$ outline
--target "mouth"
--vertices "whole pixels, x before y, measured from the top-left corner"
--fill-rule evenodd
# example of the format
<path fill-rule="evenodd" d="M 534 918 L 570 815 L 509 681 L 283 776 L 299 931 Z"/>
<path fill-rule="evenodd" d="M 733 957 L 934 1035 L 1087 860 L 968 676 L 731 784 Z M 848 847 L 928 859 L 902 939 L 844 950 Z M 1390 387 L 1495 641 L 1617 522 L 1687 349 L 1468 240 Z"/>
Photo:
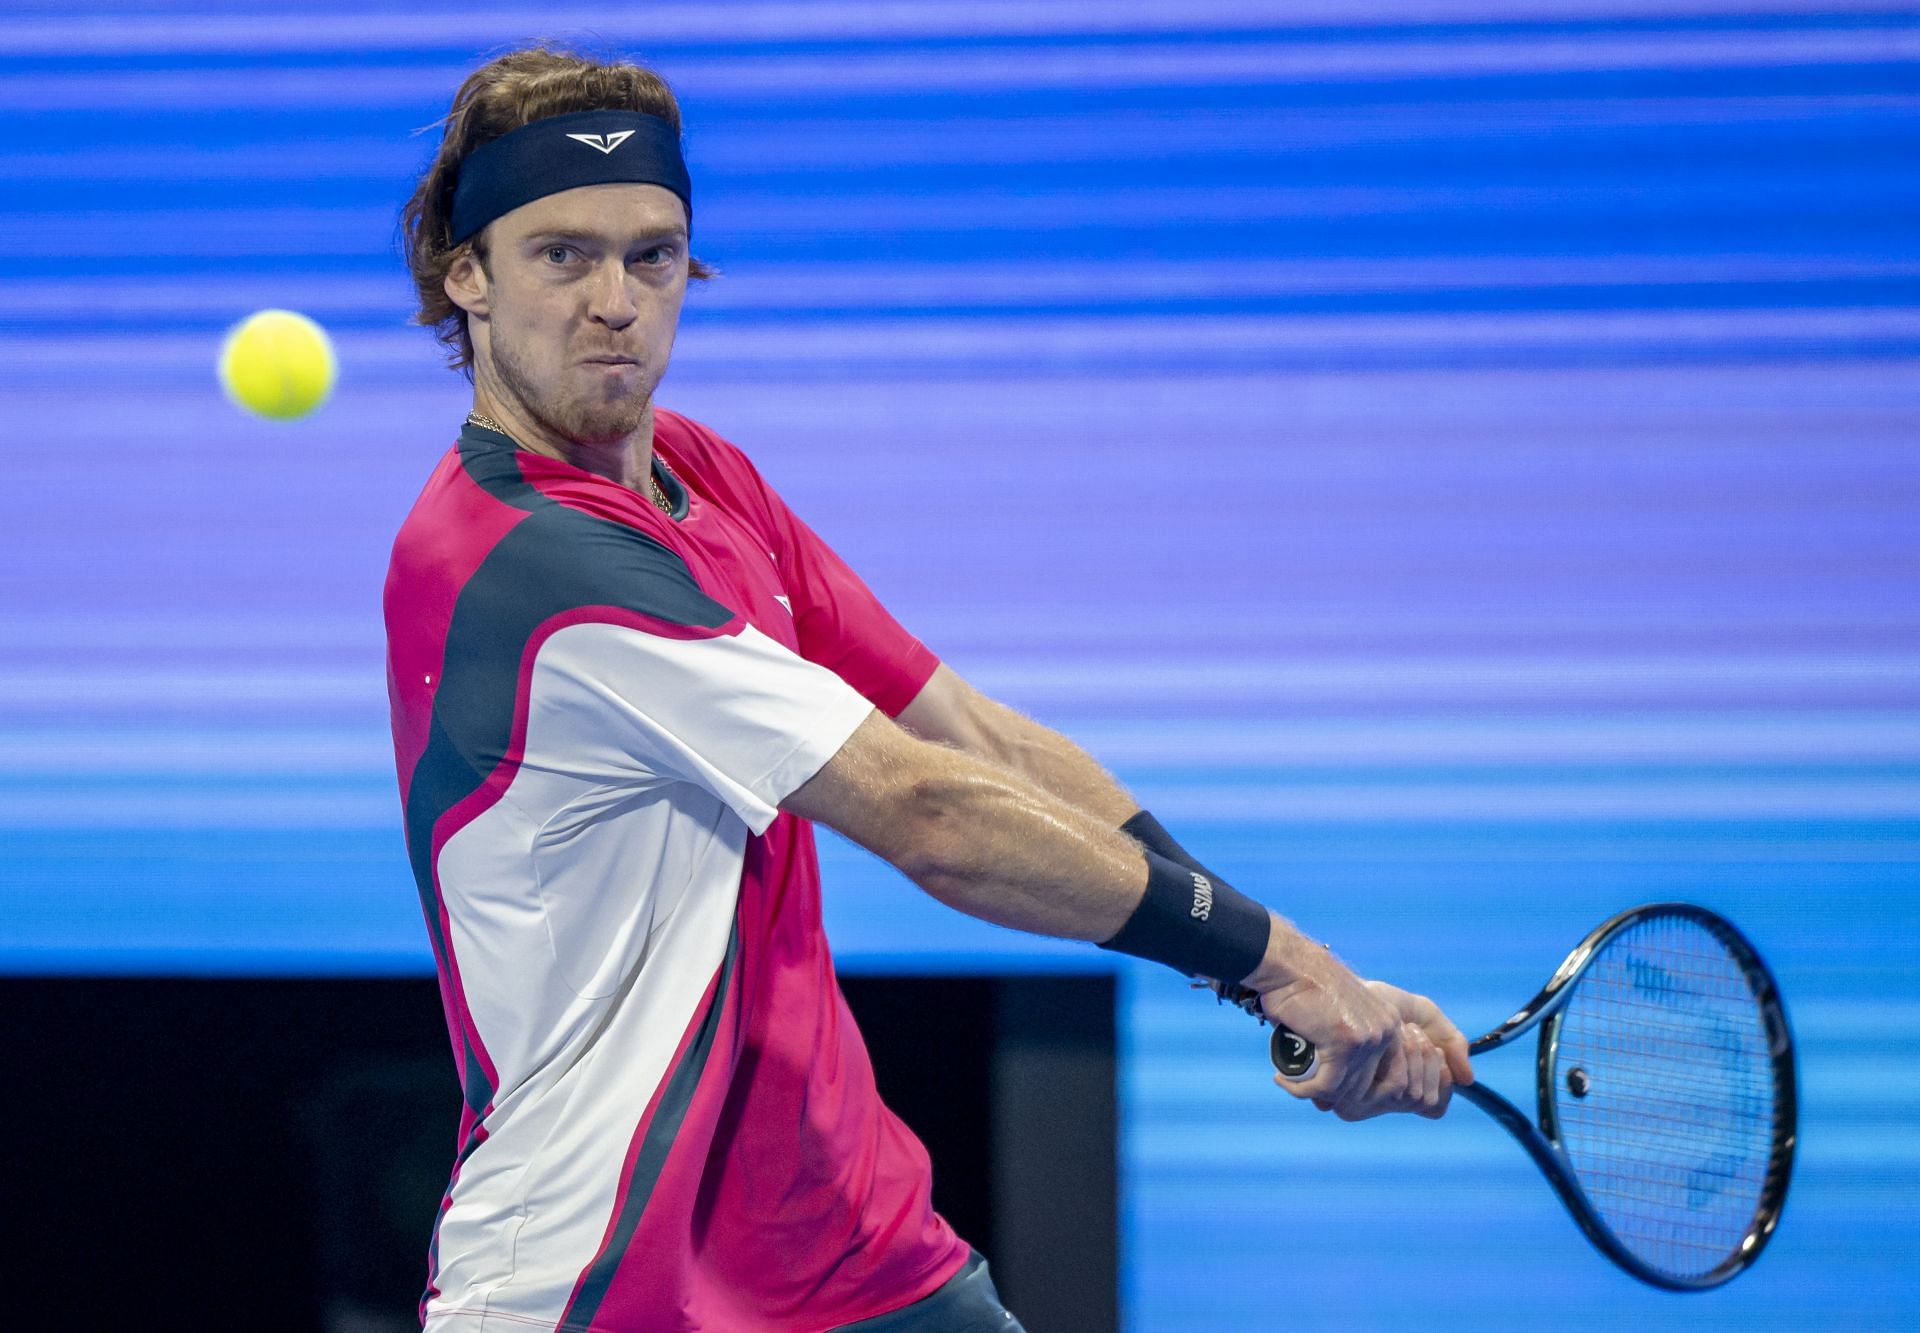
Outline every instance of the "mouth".
<path fill-rule="evenodd" d="M 588 364 L 617 365 L 638 365 L 637 359 L 629 357 L 597 357 L 589 359 Z"/>

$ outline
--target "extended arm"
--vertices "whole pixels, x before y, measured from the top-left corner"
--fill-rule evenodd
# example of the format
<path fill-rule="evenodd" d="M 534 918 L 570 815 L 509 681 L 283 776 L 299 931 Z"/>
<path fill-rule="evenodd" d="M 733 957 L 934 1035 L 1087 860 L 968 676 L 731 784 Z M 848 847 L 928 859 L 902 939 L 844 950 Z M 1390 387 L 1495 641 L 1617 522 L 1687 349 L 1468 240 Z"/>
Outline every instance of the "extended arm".
<path fill-rule="evenodd" d="M 819 772 L 780 803 L 782 809 L 828 825 L 895 865 L 939 901 L 974 916 L 1024 931 L 1100 942 L 1129 926 L 1149 887 L 1149 864 L 1139 845 L 1109 824 L 1029 784 L 1020 775 L 950 746 L 921 740 L 874 709 Z M 1412 1006 L 1428 1003 L 1376 982 L 1363 982 L 1283 919 L 1271 913 L 1265 955 L 1242 976 L 1217 978 L 1254 988 L 1268 1014 L 1315 1042 L 1322 1066 L 1310 1079 L 1282 1084 L 1288 1091 L 1355 1120 L 1399 1109 L 1439 1115 L 1451 1086 L 1444 1056 L 1411 1016 Z"/>
<path fill-rule="evenodd" d="M 1140 905 L 1148 881 L 1139 843 L 1118 828 L 1147 817 L 1118 780 L 1073 741 L 981 694 L 943 664 L 892 728 L 871 717 L 836 760 L 795 796 L 818 818 L 896 864 L 936 897 L 961 911 L 1019 929 L 1093 941 L 1108 941 Z M 1240 983 L 1260 993 L 1267 1013 L 1329 1048 L 1347 1051 L 1308 1083 L 1282 1085 L 1350 1119 L 1396 1109 L 1443 1113 L 1453 1080 L 1471 1081 L 1464 1038 L 1427 999 L 1358 978 L 1279 915 L 1271 913 L 1266 957 Z M 1154 837 L 1142 835 L 1149 847 L 1192 866 L 1177 845 L 1154 847 Z"/>

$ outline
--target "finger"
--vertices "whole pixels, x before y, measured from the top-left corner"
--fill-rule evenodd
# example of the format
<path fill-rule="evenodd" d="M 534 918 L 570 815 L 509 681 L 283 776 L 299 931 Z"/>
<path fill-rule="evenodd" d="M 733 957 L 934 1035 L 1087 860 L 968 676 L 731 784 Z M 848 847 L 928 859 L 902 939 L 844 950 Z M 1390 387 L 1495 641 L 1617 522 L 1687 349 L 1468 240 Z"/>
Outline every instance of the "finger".
<path fill-rule="evenodd" d="M 1438 1119 L 1444 1116 L 1450 1103 L 1454 1083 L 1451 1076 L 1450 1067 L 1443 1052 L 1438 1062 L 1437 1074 L 1439 1083 L 1434 1109 L 1430 1113 L 1431 1118 Z"/>
<path fill-rule="evenodd" d="M 1362 1104 L 1376 1096 L 1376 1089 L 1383 1079 L 1389 1077 L 1394 1058 L 1401 1051 L 1397 1031 L 1388 1034 L 1383 1041 L 1361 1047 L 1355 1054 L 1352 1077 L 1343 1087 L 1341 1100 L 1354 1104 Z"/>
<path fill-rule="evenodd" d="M 1323 1099 L 1331 1100 L 1348 1072 L 1348 1066 L 1339 1058 L 1322 1053 L 1312 1074 L 1305 1078 L 1289 1078 L 1277 1072 L 1273 1073 L 1273 1081 L 1290 1094 L 1298 1098 L 1319 1101 Z"/>
<path fill-rule="evenodd" d="M 1335 1108 L 1335 1113 L 1343 1120 L 1350 1122 L 1357 1122 L 1377 1117 L 1389 1113 L 1395 1109 L 1391 1102 L 1374 1100 L 1346 1104 Z"/>
<path fill-rule="evenodd" d="M 1359 1090 L 1351 1100 L 1357 1106 L 1372 1106 L 1404 1096 L 1408 1070 L 1408 1050 L 1403 1036 L 1397 1033 L 1375 1065 L 1372 1080 Z"/>
<path fill-rule="evenodd" d="M 1441 1082 L 1446 1063 L 1445 1053 L 1430 1042 L 1424 1056 L 1421 1102 L 1429 1113 L 1439 1104 L 1441 1093 Z"/>
<path fill-rule="evenodd" d="M 1419 1029 L 1409 1026 L 1408 1030 L 1410 1050 L 1407 1094 L 1402 1109 L 1417 1112 L 1423 1111 L 1429 1103 L 1433 1079 L 1433 1066 L 1440 1058 L 1437 1048 Z"/>
<path fill-rule="evenodd" d="M 1407 1102 L 1409 1109 L 1417 1110 L 1423 1107 L 1427 1102 L 1430 1073 L 1430 1054 L 1434 1049 L 1432 1042 L 1422 1035 L 1413 1044 Z"/>
<path fill-rule="evenodd" d="M 1342 1103 L 1343 1110 L 1352 1113 L 1344 1118 L 1358 1120 L 1392 1111 L 1405 1100 L 1410 1069 L 1409 1046 L 1407 1031 L 1404 1026 L 1389 1045 L 1377 1064 L 1374 1079 L 1363 1090 Z"/>
<path fill-rule="evenodd" d="M 1433 1042 L 1444 1051 L 1455 1081 L 1470 1083 L 1473 1078 L 1469 1057 L 1470 1044 L 1462 1032 L 1428 997 L 1415 995 L 1409 997 L 1415 1019 Z"/>
<path fill-rule="evenodd" d="M 1416 1026 L 1408 1022 L 1403 1029 L 1407 1066 L 1407 1079 L 1405 1089 L 1382 1109 L 1423 1113 L 1427 1105 L 1431 1066 L 1440 1059 L 1437 1049 Z"/>
<path fill-rule="evenodd" d="M 1277 1072 L 1272 1075 L 1273 1082 L 1290 1095 L 1302 1100 L 1309 1100 L 1324 1109 L 1336 1100 L 1338 1082 L 1343 1076 L 1343 1067 L 1335 1062 L 1326 1062 L 1308 1079 L 1289 1078 Z"/>
<path fill-rule="evenodd" d="M 1433 1040 L 1444 1051 L 1453 1082 L 1470 1084 L 1474 1081 L 1470 1061 L 1470 1045 L 1463 1033 L 1449 1020 L 1436 1009 L 1438 1033 Z M 1430 1027 L 1430 1036 L 1435 1031 Z"/>
<path fill-rule="evenodd" d="M 1448 1066 L 1450 1080 L 1457 1084 L 1472 1084 L 1475 1080 L 1468 1050 L 1463 1040 L 1443 1042 L 1441 1048 Z"/>
<path fill-rule="evenodd" d="M 1297 1080 L 1275 1076 L 1275 1081 L 1293 1095 L 1312 1100 L 1317 1104 L 1324 1102 L 1330 1107 L 1344 1101 L 1344 1090 L 1352 1081 L 1357 1064 L 1348 1057 L 1353 1053 L 1346 1050 L 1338 1054 L 1330 1054 L 1323 1050 L 1320 1054 L 1320 1066 L 1310 1078 Z"/>
<path fill-rule="evenodd" d="M 1423 1098 L 1426 1073 L 1426 1052 L 1432 1045 L 1416 1027 L 1409 1025 L 1403 1028 L 1403 1046 L 1406 1069 L 1406 1080 L 1401 1096 L 1405 1105 L 1411 1107 L 1418 1106 Z"/>

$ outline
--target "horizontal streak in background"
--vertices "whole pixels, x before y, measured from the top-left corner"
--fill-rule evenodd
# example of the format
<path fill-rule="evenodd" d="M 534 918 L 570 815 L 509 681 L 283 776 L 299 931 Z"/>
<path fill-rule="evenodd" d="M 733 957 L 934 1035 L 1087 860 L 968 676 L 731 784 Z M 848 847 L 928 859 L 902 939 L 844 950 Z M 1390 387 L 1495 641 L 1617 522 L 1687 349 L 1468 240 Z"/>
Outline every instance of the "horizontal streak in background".
<path fill-rule="evenodd" d="M 1842 143 L 1856 155 L 1871 154 L 1874 135 L 1885 133 L 1888 152 L 1898 152 L 1901 121 L 1920 108 L 1920 96 L 1900 92 L 1812 95 L 1784 88 L 1737 95 L 1508 97 L 1489 102 L 1462 101 L 1441 118 L 1419 101 L 1370 102 L 1362 117 L 1345 107 L 1120 109 L 1099 117 L 1067 109 L 1042 117 L 1011 118 L 983 108 L 966 118 L 966 134 L 939 134 L 945 120 L 879 116 L 727 114 L 689 145 L 690 160 L 708 188 L 717 177 L 722 195 L 742 183 L 794 177 L 796 173 L 967 166 L 987 176 L 1037 166 L 1130 164 L 1149 154 L 1175 155 L 1191 167 L 1272 163 L 1310 164 L 1324 174 L 1323 154 L 1487 149 L 1491 138 L 1504 159 L 1569 141 L 1603 145 L 1612 137 L 1657 142 L 1677 127 L 1758 143 L 1769 134 L 1848 136 Z M 156 179 L 203 188 L 218 182 L 322 182 L 383 192 L 420 170 L 436 145 L 431 136 L 373 136 L 360 131 L 304 144 L 293 154 L 270 122 L 244 141 L 207 143 L 183 126 L 168 140 L 161 124 L 140 148 L 110 137 L 81 134 L 49 146 L 18 145 L 0 152 L 0 180 L 44 188 L 58 181 L 97 186 Z M 1795 170 L 1817 169 L 1819 163 L 1795 162 Z"/>
<path fill-rule="evenodd" d="M 688 326 L 677 341 L 675 384 L 698 378 L 840 374 L 1092 373 L 1130 367 L 1153 372 L 1449 365 L 1598 364 L 1696 357 L 1715 360 L 1910 357 L 1920 354 L 1920 307 L 1846 309 L 1623 311 L 1418 315 L 1120 316 L 1101 318 L 819 320 Z M 0 388 L 95 382 L 102 364 L 123 367 L 136 378 L 196 375 L 217 358 L 221 334 L 51 335 L 13 343 L 0 374 Z M 443 353 L 421 331 L 345 333 L 334 339 L 344 373 L 376 386 L 423 379 Z"/>
<path fill-rule="evenodd" d="M 1811 772 L 1798 781 L 1745 781 L 1724 775 L 1685 783 L 1649 777 L 1612 785 L 1578 777 L 1552 786 L 1537 779 L 1493 785 L 1456 780 L 1403 786 L 1381 783 L 1278 785 L 1253 782 L 1182 788 L 1162 787 L 1153 804 L 1160 815 L 1201 824 L 1257 820 L 1269 825 L 1445 821 L 1503 824 L 1566 823 L 1840 820 L 1920 822 L 1920 773 L 1903 780 L 1830 778 Z M 377 829 L 395 820 L 399 805 L 390 783 L 356 782 L 348 790 L 303 788 L 297 781 L 280 778 L 277 791 L 220 789 L 171 782 L 115 791 L 93 781 L 71 790 L 44 781 L 27 790 L 0 784 L 0 829 L 170 828 L 211 832 L 227 829 Z"/>
<path fill-rule="evenodd" d="M 484 47 L 523 39 L 529 33 L 574 30 L 610 42 L 646 45 L 1044 36 L 1075 37 L 1112 33 L 1233 32 L 1317 26 L 1386 28 L 1396 24 L 1428 25 L 1731 17 L 1742 19 L 1771 14 L 1805 17 L 1807 0 L 1391 0 L 1358 10 L 1340 0 L 1298 0 L 1279 7 L 1270 0 L 1131 0 L 1123 5 L 1072 0 L 918 0 L 914 3 L 734 3 L 724 6 L 660 3 L 639 14 L 608 7 L 498 5 L 468 10 L 457 25 L 438 13 L 354 12 L 355 5 L 331 6 L 328 14 L 289 12 L 268 26 L 219 4 L 167 5 L 182 12 L 154 18 L 152 4 L 90 6 L 120 12 L 111 17 L 22 17 L 0 32 L 0 54 L 68 55 L 299 52 Z M 1909 14 L 1905 0 L 1834 0 L 1817 8 L 1822 16 Z"/>
<path fill-rule="evenodd" d="M 1673 697 L 1766 698 L 1783 704 L 1825 694 L 1837 706 L 1873 686 L 1920 701 L 1920 654 L 1863 652 L 1829 656 L 1795 653 L 1745 657 L 1719 655 L 1592 658 L 1519 657 L 1427 660 L 1348 658 L 1297 661 L 1171 660 L 1138 657 L 1108 658 L 1093 673 L 1084 659 L 967 662 L 967 675 L 977 686 L 1030 707 L 1139 709 L 1179 707 L 1182 700 L 1226 701 L 1269 709 L 1354 704 L 1397 708 L 1470 702 L 1494 707 L 1547 701 L 1570 707 L 1668 703 Z M 364 670 L 323 671 L 271 666 L 237 671 L 196 667 L 159 671 L 128 665 L 92 668 L 75 664 L 48 672 L 0 671 L 0 694 L 17 710 L 71 710 L 76 718 L 96 709 L 191 707 L 207 715 L 260 704 L 287 707 L 344 703 L 383 707 L 384 680 Z"/>
<path fill-rule="evenodd" d="M 1911 760 L 1920 754 L 1920 711 L 1795 715 L 1769 712 L 1595 716 L 1590 713 L 1528 718 L 1472 716 L 1272 720 L 1238 718 L 1208 721 L 1194 719 L 1058 721 L 1076 741 L 1105 763 L 1137 772 L 1159 764 L 1229 773 L 1246 768 L 1313 765 L 1337 771 L 1381 765 L 1537 765 L 1547 770 L 1624 763 L 1662 768 L 1709 763 L 1778 765 Z M 392 743 L 385 728 L 334 729 L 230 728 L 203 722 L 179 727 L 119 725 L 103 729 L 0 727 L 1 781 L 29 777 L 165 777 L 269 775 L 388 777 Z"/>
<path fill-rule="evenodd" d="M 1587 227 L 1593 214 L 1697 210 L 1707 203 L 1746 199 L 1814 214 L 1870 198 L 1895 209 L 1920 195 L 1911 180 L 1889 181 L 1884 170 L 1860 168 L 1814 176 L 1831 195 L 1820 199 L 1795 198 L 1796 179 L 1754 179 L 1749 172 L 1726 177 L 1727 188 L 1716 192 L 1712 172 L 1670 181 L 1586 185 L 1194 186 L 1154 201 L 1151 219 L 1141 219 L 1142 191 L 1097 189 L 1013 190 L 992 184 L 903 195 L 880 192 L 818 195 L 737 192 L 701 212 L 723 236 L 777 232 L 780 242 L 848 237 L 882 229 L 931 234 L 958 230 L 985 235 L 1070 232 L 1158 233 L 1169 249 L 1179 250 L 1185 226 L 1337 222 L 1344 220 L 1429 218 L 1478 220 L 1490 210 L 1516 211 Z M 210 225 L 196 210 L 140 209 L 141 252 L 149 257 L 241 258 L 303 254 L 316 258 L 381 252 L 392 247 L 399 213 L 395 207 L 235 208 L 222 223 Z M 0 244 L 23 256 L 110 257 L 127 253 L 129 212 L 122 210 L 0 213 Z"/>
<path fill-rule="evenodd" d="M 1025 91 L 1097 91 L 1233 85 L 1299 85 L 1582 75 L 1618 72 L 1696 72 L 1849 66 L 1892 67 L 1920 56 L 1920 31 L 1910 26 L 1627 33 L 1597 32 L 1343 42 L 1314 41 L 1033 46 L 971 46 L 920 51 L 863 51 L 711 60 L 694 55 L 674 60 L 672 83 L 684 99 L 888 96 Z M 467 69 L 454 63 L 323 66 L 238 69 L 123 70 L 104 84 L 92 71 L 20 73 L 0 84 L 0 110 L 35 112 L 114 109 L 169 110 L 318 107 L 336 104 L 347 86 L 358 108 L 421 106 L 435 89 L 457 86 Z"/>
<path fill-rule="evenodd" d="M 1158 260 L 1150 265 L 1062 262 L 995 264 L 793 264 L 729 270 L 726 278 L 692 292 L 688 314 L 760 315 L 799 310 L 861 311 L 928 308 L 994 310 L 1060 303 L 1102 306 L 1154 301 L 1242 303 L 1298 297 L 1605 289 L 1620 295 L 1647 288 L 1651 299 L 1671 300 L 1667 288 L 1699 288 L 1692 299 L 1714 300 L 1717 291 L 1763 285 L 1850 282 L 1903 285 L 1920 279 L 1920 260 L 1839 256 L 1702 255 L 1686 258 L 1623 255 L 1547 259 L 1526 257 L 1210 261 Z M 73 333 L 120 327 L 137 318 L 146 327 L 175 327 L 204 317 L 229 322 L 234 312 L 281 304 L 318 318 L 395 325 L 397 305 L 411 299 L 411 288 L 399 274 L 381 278 L 258 275 L 219 284 L 184 278 L 74 278 L 9 282 L 0 292 L 0 325 L 71 325 Z"/>
<path fill-rule="evenodd" d="M 1806 607 L 1780 604 L 1696 607 L 1641 600 L 1627 603 L 1542 606 L 1525 623 L 1529 639 L 1551 652 L 1558 645 L 1616 658 L 1623 652 L 1684 657 L 1675 644 L 1706 644 L 1713 655 L 1751 653 L 1753 644 L 1783 645 L 1790 654 L 1804 654 L 1806 642 L 1844 643 L 1920 645 L 1920 613 L 1906 606 Z M 371 688 L 383 679 L 384 628 L 355 610 L 330 607 L 311 616 L 286 617 L 283 608 L 236 615 L 231 607 L 204 606 L 154 616 L 152 608 L 129 609 L 110 618 L 84 612 L 22 612 L 8 621 L 15 632 L 14 654 L 23 661 L 37 652 L 110 651 L 151 656 L 205 650 L 274 653 L 327 649 L 358 656 Z M 1498 606 L 1298 606 L 1275 618 L 1206 624 L 1214 609 L 1189 605 L 1156 608 L 1157 622 L 1183 635 L 1211 630 L 1210 642 L 1240 657 L 1262 644 L 1269 655 L 1285 644 L 1291 654 L 1325 656 L 1331 643 L 1350 661 L 1356 644 L 1386 644 L 1377 656 L 1435 656 L 1446 644 L 1495 644 L 1516 630 L 1511 612 Z M 913 628 L 924 638 L 963 642 L 968 672 L 982 656 L 1014 663 L 1037 656 L 1102 653 L 1139 644 L 1139 631 L 1096 603 L 1039 607 L 1003 606 L 993 618 L 981 618 L 973 608 L 931 605 L 916 610 Z"/>

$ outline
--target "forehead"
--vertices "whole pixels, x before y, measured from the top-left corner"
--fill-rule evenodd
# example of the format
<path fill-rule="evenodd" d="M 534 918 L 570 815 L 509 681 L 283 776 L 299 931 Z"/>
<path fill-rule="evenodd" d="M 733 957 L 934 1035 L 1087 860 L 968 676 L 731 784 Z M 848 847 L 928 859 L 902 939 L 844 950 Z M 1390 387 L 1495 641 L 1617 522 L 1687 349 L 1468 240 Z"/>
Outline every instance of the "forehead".
<path fill-rule="evenodd" d="M 686 230 L 687 214 L 680 198 L 665 187 L 644 183 L 610 183 L 576 187 L 541 197 L 509 212 L 497 221 L 502 240 L 527 239 L 552 229 L 597 236 L 615 243 L 672 230 Z"/>

